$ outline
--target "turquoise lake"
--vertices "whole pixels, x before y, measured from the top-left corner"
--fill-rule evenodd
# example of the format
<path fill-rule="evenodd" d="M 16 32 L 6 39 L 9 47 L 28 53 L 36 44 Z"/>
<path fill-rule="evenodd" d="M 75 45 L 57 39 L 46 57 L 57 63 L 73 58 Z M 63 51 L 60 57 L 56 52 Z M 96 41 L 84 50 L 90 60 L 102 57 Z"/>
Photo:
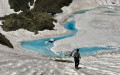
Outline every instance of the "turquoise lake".
<path fill-rule="evenodd" d="M 25 48 L 26 49 L 34 51 L 42 55 L 48 56 L 51 57 L 63 57 L 65 56 L 61 53 L 56 53 L 58 54 L 55 53 L 51 50 L 49 49 L 53 47 L 53 44 L 54 42 L 46 44 L 45 42 L 48 41 L 50 41 L 50 39 L 54 39 L 54 41 L 55 41 L 69 37 L 74 36 L 77 32 L 78 31 L 75 27 L 75 21 L 69 21 L 71 22 L 67 22 L 65 25 L 65 28 L 71 31 L 72 31 L 72 33 L 65 35 L 57 37 L 50 37 L 42 39 L 35 40 L 31 41 L 26 41 L 21 43 L 21 47 Z"/>
<path fill-rule="evenodd" d="M 65 35 L 57 37 L 51 37 L 35 40 L 29 41 L 25 41 L 21 43 L 21 47 L 28 50 L 34 51 L 40 54 L 41 55 L 47 56 L 50 57 L 61 57 L 59 58 L 64 57 L 66 57 L 61 53 L 55 53 L 50 49 L 55 45 L 53 45 L 55 41 L 59 40 L 69 37 L 73 37 L 71 36 L 77 35 L 75 34 L 79 31 L 75 28 L 75 21 L 71 21 L 67 22 L 64 26 L 65 28 L 71 31 L 72 31 L 72 33 Z M 102 47 L 96 46 L 94 47 L 87 47 L 79 48 L 79 53 L 80 51 L 81 56 L 93 55 L 99 52 L 99 51 L 106 50 L 114 50 L 120 47 L 110 46 L 106 46 Z M 74 14 L 82 14 L 90 10 L 84 10 L 82 11 L 77 12 Z M 103 7 L 98 7 L 101 8 L 109 8 L 106 6 L 101 6 Z M 51 40 L 50 39 L 51 39 L 55 40 L 52 42 L 47 42 Z M 71 18 L 73 17 L 71 16 L 70 16 Z M 72 50 L 71 51 L 72 53 Z"/>

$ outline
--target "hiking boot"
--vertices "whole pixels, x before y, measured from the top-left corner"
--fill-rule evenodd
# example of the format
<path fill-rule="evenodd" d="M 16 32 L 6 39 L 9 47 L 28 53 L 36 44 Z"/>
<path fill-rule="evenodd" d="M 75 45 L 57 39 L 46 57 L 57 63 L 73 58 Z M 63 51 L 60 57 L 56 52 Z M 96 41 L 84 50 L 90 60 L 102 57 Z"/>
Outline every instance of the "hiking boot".
<path fill-rule="evenodd" d="M 78 67 L 75 67 L 75 69 L 78 69 Z"/>

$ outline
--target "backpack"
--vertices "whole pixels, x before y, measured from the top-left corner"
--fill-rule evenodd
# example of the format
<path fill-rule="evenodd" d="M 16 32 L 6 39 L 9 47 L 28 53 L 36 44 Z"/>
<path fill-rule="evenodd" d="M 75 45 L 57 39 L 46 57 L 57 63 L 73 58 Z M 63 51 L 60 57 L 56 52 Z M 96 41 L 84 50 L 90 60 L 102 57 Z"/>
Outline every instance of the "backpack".
<path fill-rule="evenodd" d="M 79 58 L 79 53 L 76 52 L 74 55 L 75 58 Z"/>

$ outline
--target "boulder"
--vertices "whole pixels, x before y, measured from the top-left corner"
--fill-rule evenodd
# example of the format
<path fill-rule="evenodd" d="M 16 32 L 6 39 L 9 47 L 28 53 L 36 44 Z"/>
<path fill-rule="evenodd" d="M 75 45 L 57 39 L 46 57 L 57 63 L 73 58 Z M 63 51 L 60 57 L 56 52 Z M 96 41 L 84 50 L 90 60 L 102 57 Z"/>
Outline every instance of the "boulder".
<path fill-rule="evenodd" d="M 10 42 L 5 36 L 0 33 L 0 44 L 7 46 L 11 48 L 13 48 L 13 46 Z"/>

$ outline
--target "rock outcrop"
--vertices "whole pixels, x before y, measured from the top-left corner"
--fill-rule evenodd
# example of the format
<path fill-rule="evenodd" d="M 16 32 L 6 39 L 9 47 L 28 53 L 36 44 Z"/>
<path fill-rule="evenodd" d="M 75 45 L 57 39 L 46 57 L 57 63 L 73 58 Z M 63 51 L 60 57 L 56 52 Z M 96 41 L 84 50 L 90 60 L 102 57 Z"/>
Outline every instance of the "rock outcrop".
<path fill-rule="evenodd" d="M 28 11 L 23 12 L 17 15 L 18 14 L 12 14 L 8 16 L 4 16 L 6 17 L 2 18 L 6 21 L 4 22 L 3 23 L 2 27 L 4 31 L 13 31 L 17 30 L 21 28 L 28 30 L 32 32 L 35 32 L 36 35 L 38 32 L 39 31 L 46 30 L 44 29 L 53 30 L 54 26 L 53 21 L 55 21 L 52 17 L 52 16 L 46 13 L 41 12 L 37 12 L 31 11 L 28 10 Z"/>
<path fill-rule="evenodd" d="M 33 9 L 34 10 L 37 12 L 38 11 L 46 12 L 54 14 L 57 13 L 62 12 L 61 8 L 64 6 L 68 6 L 72 1 L 73 0 L 48 0 L 50 1 L 46 0 L 36 0 L 35 5 Z M 34 0 L 9 0 L 10 8 L 17 12 L 21 10 L 21 11 L 25 11 L 30 9 L 30 6 L 32 6 L 34 4 Z M 29 4 L 30 2 L 30 5 Z"/>
<path fill-rule="evenodd" d="M 47 12 L 53 14 L 59 13 L 62 12 L 61 8 L 65 6 L 67 6 L 73 1 L 71 0 L 48 0 L 50 1 L 46 0 L 38 0 L 35 2 L 35 6 L 33 10 L 38 11 Z"/>
<path fill-rule="evenodd" d="M 21 28 L 28 30 L 32 32 L 35 32 L 36 35 L 38 32 L 39 31 L 46 30 L 44 29 L 53 30 L 54 28 L 54 24 L 52 23 L 56 21 L 57 20 L 53 19 L 53 16 L 54 14 L 62 12 L 61 8 L 64 6 L 68 6 L 72 1 L 73 0 L 48 0 L 50 1 L 46 0 L 36 0 L 36 2 L 33 1 L 35 0 L 9 0 L 10 8 L 15 9 L 13 10 L 17 12 L 21 10 L 22 12 L 23 10 L 23 12 L 17 15 L 18 14 L 13 14 L 7 15 L 4 17 L 0 17 L 0 19 L 5 20 L 3 23 L 3 27 L 2 25 L 3 30 L 8 31 L 13 31 L 17 30 Z M 32 5 L 35 4 L 33 9 L 31 10 L 30 11 L 30 6 Z"/>
<path fill-rule="evenodd" d="M 9 4 L 11 9 L 14 9 L 15 12 L 17 12 L 21 10 L 22 11 L 24 11 L 30 9 L 29 2 L 31 6 L 33 5 L 34 1 L 35 0 L 9 0 Z"/>
<path fill-rule="evenodd" d="M 10 42 L 5 36 L 0 33 L 0 44 L 5 45 L 11 48 L 13 48 L 13 46 Z"/>

